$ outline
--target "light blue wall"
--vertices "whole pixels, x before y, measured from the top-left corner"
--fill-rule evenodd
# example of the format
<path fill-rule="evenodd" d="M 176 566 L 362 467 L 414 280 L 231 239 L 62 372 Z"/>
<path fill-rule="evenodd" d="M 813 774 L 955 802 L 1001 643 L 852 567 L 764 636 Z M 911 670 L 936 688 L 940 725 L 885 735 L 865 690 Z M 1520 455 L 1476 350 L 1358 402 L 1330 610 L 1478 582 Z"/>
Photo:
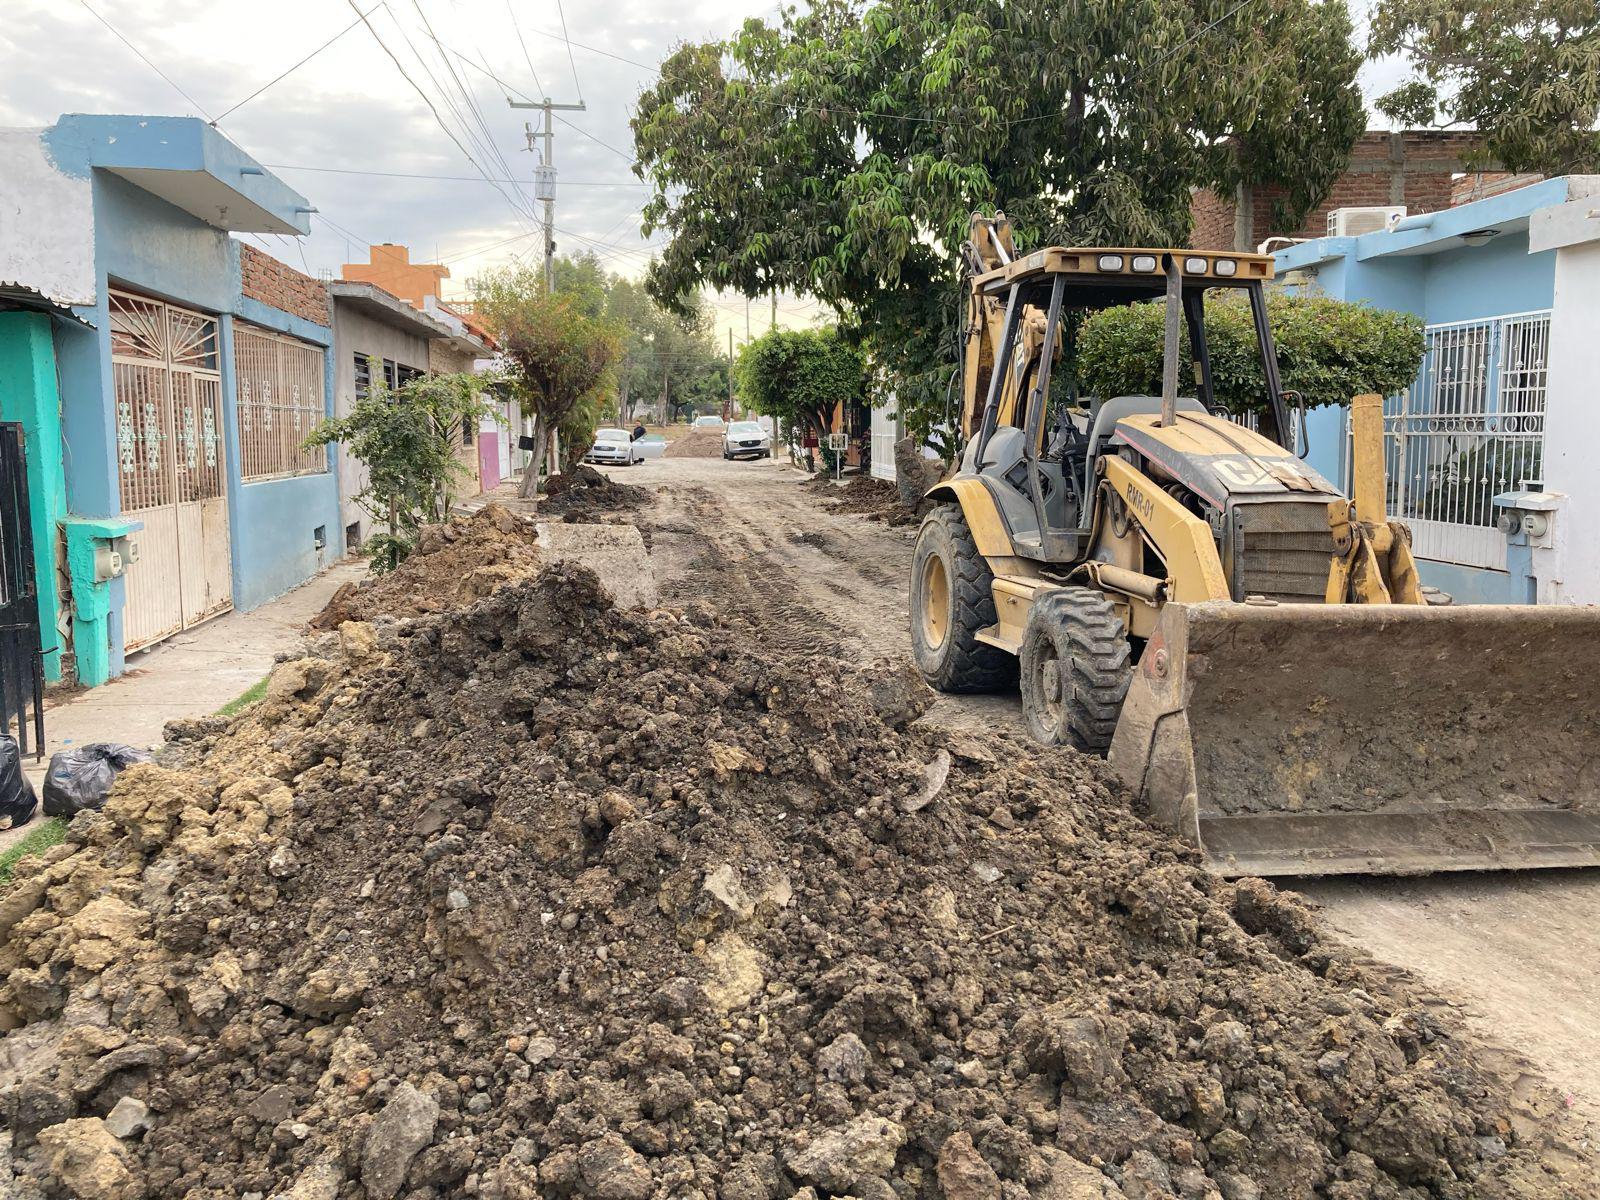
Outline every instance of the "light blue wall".
<path fill-rule="evenodd" d="M 104 517 L 120 513 L 114 391 L 106 287 L 120 286 L 218 316 L 234 607 L 252 609 L 308 579 L 328 563 L 329 551 L 316 548 L 313 531 L 324 528 L 328 546 L 339 546 L 339 500 L 331 450 L 326 473 L 241 485 L 233 351 L 233 316 L 309 341 L 328 350 L 323 394 L 330 405 L 333 394 L 332 330 L 240 295 L 240 245 L 225 232 L 100 167 L 127 166 L 209 171 L 286 220 L 306 206 L 304 200 L 271 175 L 241 174 L 251 161 L 224 139 L 190 119 L 68 117 L 44 136 L 58 169 L 92 178 L 98 303 L 77 310 L 95 329 L 74 329 L 58 322 L 56 345 L 61 374 L 63 440 L 69 511 L 77 516 Z M 113 581 L 108 619 L 112 676 L 123 671 L 122 622 L 125 588 L 121 579 Z"/>
<path fill-rule="evenodd" d="M 1430 325 L 1493 317 L 1550 308 L 1554 300 L 1555 252 L 1530 254 L 1525 222 L 1533 210 L 1566 200 L 1566 180 L 1555 180 L 1436 214 L 1419 227 L 1370 234 L 1357 238 L 1321 239 L 1294 246 L 1276 255 L 1278 275 L 1303 268 L 1314 272 L 1302 287 L 1328 296 L 1414 314 Z M 1417 562 L 1422 583 L 1446 591 L 1463 603 L 1532 603 L 1536 588 L 1525 558 L 1511 556 L 1509 571 L 1496 571 L 1427 560 Z M 1348 409 L 1331 407 L 1311 413 L 1309 464 L 1329 478 L 1343 482 L 1348 451 Z M 1503 227 L 1504 231 L 1484 245 L 1465 245 L 1458 239 L 1462 232 Z"/>
<path fill-rule="evenodd" d="M 234 549 L 233 574 L 236 607 L 249 610 L 285 592 L 322 570 L 342 543 L 337 475 L 331 447 L 323 452 L 329 469 L 325 473 L 256 483 L 241 483 L 235 376 L 231 370 L 224 375 L 225 421 L 229 462 L 229 507 Z M 238 315 L 245 320 L 324 347 L 324 415 L 332 416 L 334 368 L 331 330 L 245 297 L 239 298 Z M 224 343 L 227 362 L 233 359 L 233 320 L 225 320 Z M 320 527 L 324 532 L 324 547 L 317 549 L 313 532 Z"/>

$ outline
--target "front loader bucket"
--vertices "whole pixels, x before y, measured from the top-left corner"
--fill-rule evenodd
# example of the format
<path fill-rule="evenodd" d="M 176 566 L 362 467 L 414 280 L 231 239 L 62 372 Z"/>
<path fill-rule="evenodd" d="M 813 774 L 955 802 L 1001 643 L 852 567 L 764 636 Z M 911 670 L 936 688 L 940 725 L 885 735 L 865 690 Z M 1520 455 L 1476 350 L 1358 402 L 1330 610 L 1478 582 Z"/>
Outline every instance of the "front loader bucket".
<path fill-rule="evenodd" d="M 1151 818 L 1205 851 L 1208 867 L 1224 875 L 1416 874 L 1437 871 L 1600 865 L 1600 609 L 1574 607 L 1342 605 L 1207 602 L 1167 605 L 1141 657 L 1110 751 L 1110 762 L 1148 807 Z"/>

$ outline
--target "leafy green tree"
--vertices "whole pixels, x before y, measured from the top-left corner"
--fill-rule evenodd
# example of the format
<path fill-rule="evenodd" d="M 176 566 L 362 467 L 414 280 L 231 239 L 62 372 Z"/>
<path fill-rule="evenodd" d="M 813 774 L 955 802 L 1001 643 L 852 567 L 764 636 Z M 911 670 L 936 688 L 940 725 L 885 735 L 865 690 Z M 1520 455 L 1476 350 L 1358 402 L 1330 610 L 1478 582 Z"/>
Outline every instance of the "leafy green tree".
<path fill-rule="evenodd" d="M 780 419 L 794 444 L 805 434 L 819 436 L 829 430 L 835 406 L 859 403 L 866 398 L 867 373 L 861 351 L 833 327 L 803 330 L 774 329 L 745 345 L 736 364 L 736 382 L 742 397 L 757 412 Z"/>
<path fill-rule="evenodd" d="M 541 273 L 521 266 L 490 273 L 475 281 L 474 312 L 486 322 L 509 361 L 507 379 L 525 414 L 533 419 L 533 453 L 520 487 L 520 496 L 535 501 L 551 433 L 591 409 L 596 415 L 611 391 L 622 344 L 616 326 L 603 315 L 586 309 L 583 293 L 546 293 Z M 587 425 L 592 436 L 593 420 Z"/>
<path fill-rule="evenodd" d="M 321 423 L 305 442 L 310 447 L 338 442 L 368 469 L 368 482 L 355 499 L 386 531 L 368 540 L 366 550 L 377 573 L 393 569 L 411 552 L 420 526 L 445 519 L 454 485 L 470 472 L 457 453 L 463 425 L 476 429 L 481 418 L 495 414 L 483 375 L 423 375 L 390 390 L 383 381 L 382 365 L 373 360 L 369 390 L 345 416 Z"/>
<path fill-rule="evenodd" d="M 815 296 L 864 331 L 866 346 L 887 371 L 912 431 L 926 431 L 943 413 L 947 382 L 956 365 L 961 311 L 959 252 L 971 211 L 1003 207 L 1015 222 L 1019 244 L 1181 244 L 1188 239 L 1191 188 L 1206 185 L 1228 192 L 1239 182 L 1284 187 L 1291 217 L 1310 210 L 1341 172 L 1364 122 L 1345 0 L 1145 0 L 1138 4 L 1062 4 L 1054 0 L 868 0 L 821 0 L 804 11 L 786 9 L 777 26 L 753 18 L 726 40 L 684 45 L 664 61 L 658 83 L 642 95 L 633 125 L 640 173 L 656 188 L 644 214 L 646 233 L 664 229 L 671 239 L 648 277 L 654 295 L 672 305 L 705 284 L 757 296 L 777 288 Z"/>
<path fill-rule="evenodd" d="M 1423 323 L 1415 316 L 1324 297 L 1301 297 L 1276 292 L 1268 298 L 1268 314 L 1276 345 L 1282 387 L 1299 393 L 1308 407 L 1348 403 L 1353 395 L 1369 392 L 1390 395 L 1413 383 L 1424 353 Z M 1159 395 L 1161 387 L 1164 333 L 1164 305 L 1144 303 L 1103 310 L 1087 318 L 1077 332 L 1074 357 L 1080 395 L 1105 397 L 1129 394 Z M 1268 399 L 1252 315 L 1243 296 L 1207 298 L 1205 326 L 1216 400 L 1231 413 L 1262 412 Z M 1192 395 L 1195 384 L 1186 331 L 1181 338 L 1179 386 Z"/>
<path fill-rule="evenodd" d="M 1380 110 L 1406 124 L 1466 125 L 1478 129 L 1486 143 L 1478 158 L 1512 171 L 1553 175 L 1600 172 L 1600 6 L 1593 0 L 1381 0 L 1374 14 L 1370 48 L 1373 54 L 1401 53 L 1412 63 L 1413 77 L 1377 101 Z"/>

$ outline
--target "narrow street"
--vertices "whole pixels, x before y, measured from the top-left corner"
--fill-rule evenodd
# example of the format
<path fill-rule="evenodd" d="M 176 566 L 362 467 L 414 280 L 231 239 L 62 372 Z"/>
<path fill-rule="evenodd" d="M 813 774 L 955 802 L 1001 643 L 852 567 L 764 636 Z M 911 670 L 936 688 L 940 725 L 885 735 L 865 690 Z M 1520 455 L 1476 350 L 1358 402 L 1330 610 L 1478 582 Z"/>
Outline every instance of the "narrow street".
<path fill-rule="evenodd" d="M 1483 1038 L 1527 1056 L 1590 1121 L 1600 1121 L 1600 877 L 1574 870 L 1439 875 L 1415 879 L 1363 877 L 1297 881 L 1294 889 L 1323 908 L 1330 925 L 1380 960 L 1414 976 L 1451 1001 Z M 704 603 L 764 628 L 777 645 L 857 662 L 909 653 L 906 612 L 914 530 L 828 511 L 799 472 L 768 463 L 676 458 L 602 470 L 616 479 L 658 490 L 656 505 L 642 516 L 664 604 Z M 941 697 L 925 720 L 953 727 L 1009 725 L 1022 731 L 1020 700 L 1014 695 Z"/>

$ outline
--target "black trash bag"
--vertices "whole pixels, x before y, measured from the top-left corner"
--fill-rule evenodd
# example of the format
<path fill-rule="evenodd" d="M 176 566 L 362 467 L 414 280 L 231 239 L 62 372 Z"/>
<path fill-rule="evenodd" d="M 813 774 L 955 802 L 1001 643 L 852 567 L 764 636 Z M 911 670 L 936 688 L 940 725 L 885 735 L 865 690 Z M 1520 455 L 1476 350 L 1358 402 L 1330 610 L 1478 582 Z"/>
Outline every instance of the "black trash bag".
<path fill-rule="evenodd" d="M 0 829 L 16 828 L 29 822 L 35 814 L 37 802 L 33 788 L 22 768 L 19 746 L 15 738 L 0 734 Z"/>
<path fill-rule="evenodd" d="M 101 809 L 120 771 L 134 764 L 153 761 L 150 754 L 130 746 L 107 743 L 94 743 L 61 751 L 52 756 L 43 787 L 43 808 L 46 815 L 70 817 L 80 811 Z"/>

